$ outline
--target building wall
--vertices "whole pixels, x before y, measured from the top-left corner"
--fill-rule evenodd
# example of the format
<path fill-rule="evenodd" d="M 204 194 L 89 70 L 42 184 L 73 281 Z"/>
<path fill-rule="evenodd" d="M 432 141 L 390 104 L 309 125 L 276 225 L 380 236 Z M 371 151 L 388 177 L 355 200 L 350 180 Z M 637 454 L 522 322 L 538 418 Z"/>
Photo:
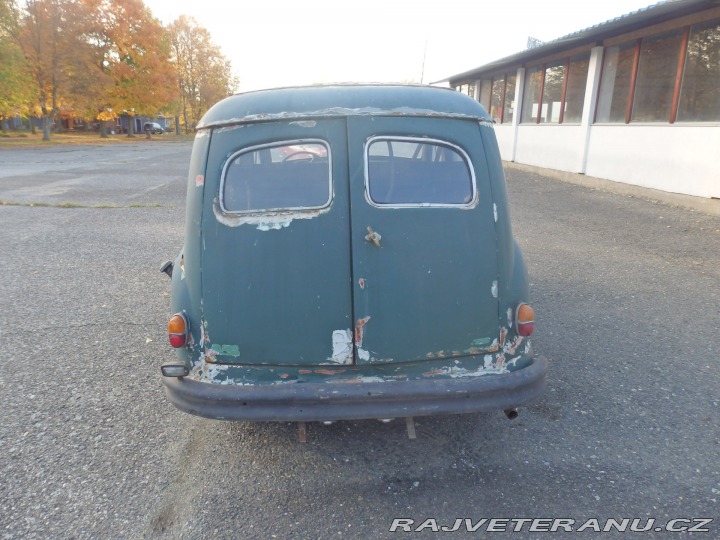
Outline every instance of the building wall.
<path fill-rule="evenodd" d="M 499 124 L 494 126 L 494 128 L 499 147 L 502 160 L 507 161 L 514 161 L 513 150 L 515 142 L 515 127 L 509 124 Z"/>
<path fill-rule="evenodd" d="M 705 197 L 720 197 L 720 125 L 596 125 L 592 127 L 585 175 L 676 193 Z M 553 167 L 562 170 L 570 170 L 559 167 Z"/>
<path fill-rule="evenodd" d="M 694 196 L 720 198 L 720 83 L 720 27 L 720 6 L 711 10 L 609 38 L 604 45 L 596 43 L 554 53 L 546 58 L 485 73 L 481 71 L 456 88 L 480 101 L 493 118 L 502 160 L 581 174 L 623 183 Z M 697 101 L 686 100 L 685 103 L 701 103 L 700 113 L 686 108 L 683 119 L 682 98 L 686 83 Z M 512 79 L 516 82 L 513 91 L 496 91 Z M 637 82 L 637 87 L 622 86 L 623 76 Z M 586 72 L 585 79 L 576 75 L 571 85 L 569 74 Z M 501 114 L 502 110 L 515 112 L 509 120 Z M 634 63 L 630 53 L 637 50 Z M 706 69 L 701 74 L 698 65 Z"/>
<path fill-rule="evenodd" d="M 580 125 L 569 126 L 565 125 L 543 124 L 539 125 L 522 125 L 518 126 L 517 142 L 515 158 L 516 162 L 540 167 L 549 168 L 572 172 L 580 172 L 583 148 Z"/>

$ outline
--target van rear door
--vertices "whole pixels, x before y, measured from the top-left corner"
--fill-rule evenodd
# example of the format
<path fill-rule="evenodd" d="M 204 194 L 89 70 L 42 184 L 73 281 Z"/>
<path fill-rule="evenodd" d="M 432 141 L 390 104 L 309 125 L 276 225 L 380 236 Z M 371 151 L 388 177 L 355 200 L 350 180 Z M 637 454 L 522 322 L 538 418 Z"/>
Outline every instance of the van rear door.
<path fill-rule="evenodd" d="M 473 121 L 443 118 L 415 118 L 402 122 L 392 117 L 350 117 L 348 121 L 348 133 L 351 197 L 354 338 L 357 364 L 413 361 L 431 358 L 472 355 L 492 349 L 499 332 L 497 289 L 498 276 L 494 208 L 479 126 Z"/>
<path fill-rule="evenodd" d="M 347 145 L 345 119 L 338 118 L 307 121 L 270 122 L 216 129 L 212 135 L 205 178 L 202 226 L 202 277 L 205 351 L 219 363 L 283 365 L 349 364 L 353 363 L 351 287 Z"/>

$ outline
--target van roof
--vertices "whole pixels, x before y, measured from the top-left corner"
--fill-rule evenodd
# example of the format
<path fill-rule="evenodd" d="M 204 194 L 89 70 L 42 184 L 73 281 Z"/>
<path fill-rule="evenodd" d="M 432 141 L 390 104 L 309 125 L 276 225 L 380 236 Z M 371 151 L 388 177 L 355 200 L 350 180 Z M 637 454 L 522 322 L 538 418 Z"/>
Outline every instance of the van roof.
<path fill-rule="evenodd" d="M 464 118 L 492 122 L 487 112 L 475 99 L 449 89 L 420 85 L 378 85 L 337 84 L 331 85 L 284 88 L 257 91 L 239 94 L 227 98 L 214 105 L 203 117 L 198 125 L 198 129 L 245 123 L 255 123 L 265 121 L 303 119 L 365 115 L 385 115 Z"/>

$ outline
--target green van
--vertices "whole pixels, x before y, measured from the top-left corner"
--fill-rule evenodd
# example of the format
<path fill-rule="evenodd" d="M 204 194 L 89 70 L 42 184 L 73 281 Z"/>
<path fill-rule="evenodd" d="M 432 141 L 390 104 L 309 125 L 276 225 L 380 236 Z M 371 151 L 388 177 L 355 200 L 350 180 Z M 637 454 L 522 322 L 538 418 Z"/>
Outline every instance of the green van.
<path fill-rule="evenodd" d="M 426 86 L 334 85 L 257 91 L 229 97 L 210 109 L 198 126 L 191 159 L 187 196 L 185 244 L 175 262 L 164 267 L 172 279 L 169 339 L 177 356 L 160 367 L 170 401 L 182 411 L 210 418 L 268 421 L 330 421 L 342 419 L 388 418 L 496 410 L 515 416 L 515 408 L 539 396 L 545 388 L 546 360 L 535 355 L 529 338 L 534 326 L 525 264 L 512 234 L 502 165 L 491 119 L 481 105 L 456 91 Z"/>

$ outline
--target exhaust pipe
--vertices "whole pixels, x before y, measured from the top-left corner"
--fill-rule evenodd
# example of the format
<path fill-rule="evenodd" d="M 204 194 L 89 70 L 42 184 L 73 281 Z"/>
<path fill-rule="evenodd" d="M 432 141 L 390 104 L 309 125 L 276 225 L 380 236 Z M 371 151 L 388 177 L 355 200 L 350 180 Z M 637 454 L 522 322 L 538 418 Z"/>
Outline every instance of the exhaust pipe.
<path fill-rule="evenodd" d="M 503 411 L 506 416 L 509 420 L 513 420 L 517 418 L 519 415 L 518 411 L 515 407 L 510 409 L 506 409 Z"/>

